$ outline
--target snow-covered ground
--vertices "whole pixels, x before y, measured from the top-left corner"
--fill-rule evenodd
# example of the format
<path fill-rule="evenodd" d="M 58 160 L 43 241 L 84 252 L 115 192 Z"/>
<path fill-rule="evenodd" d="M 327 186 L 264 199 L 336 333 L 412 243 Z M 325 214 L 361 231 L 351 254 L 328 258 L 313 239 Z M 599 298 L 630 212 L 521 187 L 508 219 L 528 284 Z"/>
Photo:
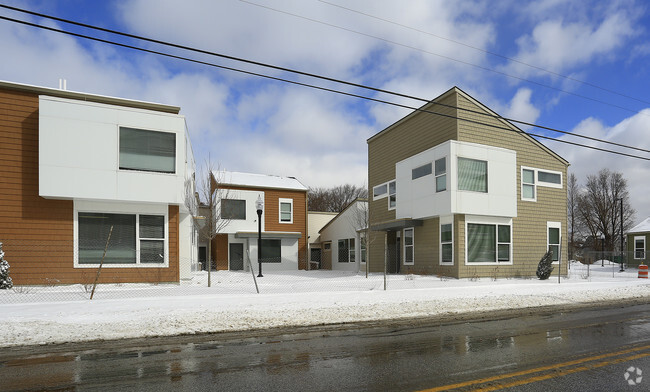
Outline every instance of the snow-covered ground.
<path fill-rule="evenodd" d="M 257 294 L 251 273 L 214 271 L 211 276 L 212 287 L 206 287 L 206 272 L 197 273 L 192 280 L 178 285 L 100 285 L 93 300 L 88 300 L 87 288 L 80 285 L 31 288 L 0 292 L 0 346 L 11 346 L 174 335 L 369 321 L 424 317 L 452 317 L 465 313 L 528 309 L 543 306 L 567 306 L 637 299 L 650 299 L 650 282 L 646 279 L 638 279 L 636 268 L 619 273 L 615 266 L 601 267 L 598 262 L 587 271 L 586 265 L 573 264 L 570 275 L 559 283 L 556 275 L 545 281 L 534 279 L 450 279 L 433 276 L 390 276 L 385 292 L 383 275 L 372 275 L 367 279 L 365 275 L 326 271 L 299 271 L 283 274 L 267 274 L 258 280 L 261 294 Z"/>

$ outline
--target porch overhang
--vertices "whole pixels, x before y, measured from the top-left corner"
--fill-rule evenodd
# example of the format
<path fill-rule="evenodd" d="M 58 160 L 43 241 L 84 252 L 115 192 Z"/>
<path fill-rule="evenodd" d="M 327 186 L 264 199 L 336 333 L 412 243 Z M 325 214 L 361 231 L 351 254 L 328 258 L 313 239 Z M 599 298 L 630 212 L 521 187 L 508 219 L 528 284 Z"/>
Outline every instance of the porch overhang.
<path fill-rule="evenodd" d="M 299 239 L 303 236 L 301 232 L 262 232 L 261 235 L 262 239 Z M 258 231 L 241 231 L 235 233 L 235 238 L 258 238 Z"/>
<path fill-rule="evenodd" d="M 380 223 L 375 225 L 371 225 L 371 231 L 396 231 L 404 229 L 418 226 L 422 226 L 423 221 L 419 219 L 415 219 L 405 218 L 407 219 L 402 219 L 385 222 Z"/>

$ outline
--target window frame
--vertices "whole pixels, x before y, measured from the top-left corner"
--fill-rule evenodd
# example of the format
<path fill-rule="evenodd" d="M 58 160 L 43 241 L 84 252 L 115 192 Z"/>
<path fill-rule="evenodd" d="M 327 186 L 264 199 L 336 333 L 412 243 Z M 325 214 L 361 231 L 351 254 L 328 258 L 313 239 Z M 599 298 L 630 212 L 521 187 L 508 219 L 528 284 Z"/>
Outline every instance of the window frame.
<path fill-rule="evenodd" d="M 178 140 L 178 136 L 176 132 L 169 132 L 128 126 L 124 125 L 120 125 L 118 128 L 118 132 L 117 136 L 118 140 L 117 163 L 118 170 L 122 171 L 150 173 L 161 174 L 174 175 L 177 173 L 178 155 L 178 150 L 177 146 Z M 129 167 L 123 166 L 121 157 L 123 145 L 122 144 L 122 130 L 131 130 L 143 132 L 164 134 L 166 135 L 174 135 L 173 150 L 174 156 L 173 171 L 163 170 L 157 170 Z"/>
<path fill-rule="evenodd" d="M 168 211 L 135 211 L 135 208 L 114 209 L 92 208 L 77 206 L 75 202 L 74 211 L 74 220 L 73 224 L 74 246 L 75 253 L 74 255 L 73 268 L 97 268 L 101 261 L 93 264 L 79 263 L 79 248 L 80 244 L 79 237 L 79 233 L 81 229 L 79 222 L 79 214 L 89 213 L 96 214 L 127 215 L 135 216 L 135 252 L 136 258 L 135 263 L 117 263 L 103 264 L 101 268 L 169 268 L 169 216 Z M 162 263 L 153 263 L 141 262 L 141 241 L 160 240 L 159 238 L 140 237 L 140 215 L 149 216 L 162 216 L 164 225 L 163 232 L 163 243 L 164 259 Z"/>
<path fill-rule="evenodd" d="M 227 198 L 225 199 L 221 199 L 220 212 L 220 218 L 226 220 L 246 220 L 247 214 L 246 212 L 247 204 L 245 199 L 231 199 Z M 224 210 L 228 210 L 224 207 L 224 202 L 243 202 L 244 206 L 243 211 L 244 213 L 243 218 L 223 217 Z"/>
<path fill-rule="evenodd" d="M 446 179 L 447 169 L 447 159 L 446 155 L 445 157 L 437 159 L 434 162 L 434 169 L 435 181 L 436 193 L 443 192 L 447 190 L 447 183 Z M 438 173 L 437 168 L 437 162 L 440 162 L 438 161 L 443 161 L 445 166 L 444 171 Z M 438 189 L 438 182 L 439 178 L 444 178 L 444 189 Z"/>
<path fill-rule="evenodd" d="M 415 249 L 414 228 L 405 228 L 403 230 L 401 242 L 402 242 L 403 254 L 403 265 L 414 265 L 415 261 L 415 252 L 414 254 Z M 408 261 L 407 256 L 407 250 L 409 247 L 411 250 L 411 257 L 412 257 L 411 261 Z M 411 244 L 407 244 L 408 232 L 410 232 Z"/>
<path fill-rule="evenodd" d="M 492 218 L 488 219 L 474 219 L 470 218 L 465 220 L 465 244 L 464 248 L 465 258 L 465 265 L 470 266 L 475 266 L 484 265 L 488 266 L 509 265 L 513 265 L 513 231 L 512 226 L 513 224 L 512 219 L 496 219 Z M 495 262 L 473 262 L 469 261 L 469 224 L 478 225 L 485 225 L 494 226 L 495 234 L 495 239 L 494 247 L 495 253 L 494 258 Z M 503 242 L 499 241 L 498 230 L 499 232 L 499 226 L 509 226 L 510 242 Z M 509 261 L 499 261 L 498 249 L 500 245 L 509 244 Z"/>
<path fill-rule="evenodd" d="M 454 265 L 454 241 L 453 222 L 450 221 L 448 222 L 441 219 L 439 225 L 439 242 L 440 246 L 439 253 L 439 265 Z M 444 245 L 450 245 L 452 249 L 451 250 L 451 261 L 443 261 L 443 249 Z M 443 226 L 451 226 L 451 239 L 447 241 L 443 241 L 442 235 L 442 231 Z"/>
<path fill-rule="evenodd" d="M 527 201 L 531 201 L 536 202 L 537 200 L 537 191 L 536 172 L 534 168 L 530 168 L 522 166 L 521 169 L 521 200 Z M 533 190 L 533 198 L 528 198 L 524 196 L 524 188 L 527 186 L 531 186 Z M 533 179 L 533 183 L 524 182 L 524 171 L 532 172 Z"/>
<path fill-rule="evenodd" d="M 633 245 L 634 253 L 634 259 L 637 260 L 642 260 L 646 258 L 646 237 L 644 236 L 634 236 L 633 242 L 634 246 Z M 641 240 L 643 243 L 643 249 L 642 251 L 638 251 L 637 244 L 637 240 Z M 641 252 L 642 257 L 637 257 Z"/>
<path fill-rule="evenodd" d="M 346 238 L 344 239 L 338 239 L 338 252 L 337 263 L 356 263 L 356 259 L 355 238 Z M 343 247 L 341 246 L 343 243 Z"/>
<path fill-rule="evenodd" d="M 433 166 L 432 162 L 429 162 L 412 169 L 412 180 L 415 180 L 432 174 L 433 172 Z"/>
<path fill-rule="evenodd" d="M 457 173 L 457 190 L 463 192 L 488 193 L 489 193 L 489 161 L 480 159 L 470 158 L 461 156 L 457 156 L 457 165 L 456 169 Z M 469 161 L 473 161 L 485 163 L 485 190 L 461 189 L 461 183 L 460 168 L 461 166 L 460 161 L 462 160 Z"/>
<path fill-rule="evenodd" d="M 546 226 L 548 226 L 546 230 L 547 234 L 546 248 L 545 252 L 548 251 L 551 246 L 558 248 L 557 260 L 555 260 L 555 254 L 554 252 L 552 263 L 555 264 L 559 264 L 561 257 L 561 251 L 562 235 L 561 222 L 548 221 Z M 551 238 L 550 231 L 552 229 L 558 229 L 558 243 L 556 244 L 550 242 Z"/>
<path fill-rule="evenodd" d="M 388 182 L 386 182 L 377 185 L 373 187 L 373 201 L 378 200 L 379 200 L 388 196 Z M 385 186 L 385 190 L 381 191 L 381 193 L 377 193 L 377 189 Z"/>
<path fill-rule="evenodd" d="M 294 216 L 293 199 L 285 198 L 279 198 L 278 208 L 279 206 L 278 215 L 279 223 L 284 224 L 292 224 L 294 220 Z M 288 221 L 283 221 L 282 216 L 283 211 L 282 210 L 282 205 L 284 204 L 289 204 L 290 206 L 290 220 Z"/>
<path fill-rule="evenodd" d="M 564 181 L 562 172 L 525 166 L 521 166 L 520 175 L 520 182 L 521 200 L 525 201 L 529 201 L 536 202 L 538 194 L 538 187 L 542 187 L 558 189 L 562 189 Z M 539 172 L 546 173 L 560 176 L 560 184 L 544 181 L 539 180 Z M 534 198 L 528 198 L 524 197 L 524 185 L 533 186 Z M 533 179 L 534 183 L 524 183 L 524 170 L 531 171 L 533 172 Z"/>
<path fill-rule="evenodd" d="M 388 210 L 395 210 L 396 208 L 397 203 L 396 190 L 397 186 L 396 185 L 396 180 L 392 180 L 388 182 Z M 391 191 L 391 184 L 393 184 L 393 191 Z"/>

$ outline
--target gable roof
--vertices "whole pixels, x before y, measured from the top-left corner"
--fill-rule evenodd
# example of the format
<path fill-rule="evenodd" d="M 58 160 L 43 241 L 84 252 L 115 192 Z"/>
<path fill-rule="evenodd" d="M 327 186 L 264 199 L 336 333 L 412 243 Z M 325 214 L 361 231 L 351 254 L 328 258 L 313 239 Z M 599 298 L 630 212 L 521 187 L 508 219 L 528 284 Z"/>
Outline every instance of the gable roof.
<path fill-rule="evenodd" d="M 650 232 L 650 217 L 648 218 L 647 218 L 643 221 L 629 230 L 628 233 L 629 234 L 637 233 Z"/>
<path fill-rule="evenodd" d="M 449 117 L 449 115 L 436 112 L 435 107 L 441 105 L 439 101 L 454 93 L 461 95 L 486 112 L 494 119 L 502 123 L 506 127 L 510 129 L 515 133 L 525 138 L 547 152 L 561 162 L 568 166 L 569 162 L 558 154 L 530 135 L 505 119 L 497 113 L 468 94 L 458 87 L 454 86 L 439 96 L 428 102 L 371 137 L 366 141 L 369 143 L 376 138 L 390 131 L 400 124 L 408 120 L 416 114 L 421 112 L 425 112 L 434 115 L 439 115 Z M 458 121 L 477 121 L 462 118 L 451 116 Z M 455 109 L 465 111 L 465 109 L 456 107 Z"/>
<path fill-rule="evenodd" d="M 332 219 L 325 225 L 319 230 L 319 233 L 323 233 L 321 232 L 327 228 L 327 227 L 338 219 L 344 213 L 350 208 L 358 202 L 361 203 L 367 203 L 369 199 L 363 198 L 357 198 L 351 202 L 340 212 Z M 360 229 L 364 229 L 366 228 L 362 228 Z"/>
<path fill-rule="evenodd" d="M 307 187 L 294 177 L 283 177 L 279 176 L 250 173 L 220 171 L 211 173 L 220 184 L 234 186 L 239 186 L 249 188 L 257 188 L 280 189 L 290 190 L 307 191 Z"/>

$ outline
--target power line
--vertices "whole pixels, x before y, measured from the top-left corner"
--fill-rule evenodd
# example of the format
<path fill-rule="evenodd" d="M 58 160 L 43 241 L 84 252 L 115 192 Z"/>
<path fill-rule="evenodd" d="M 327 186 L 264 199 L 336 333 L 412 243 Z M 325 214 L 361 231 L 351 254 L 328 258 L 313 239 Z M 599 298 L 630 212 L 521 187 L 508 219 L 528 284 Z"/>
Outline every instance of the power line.
<path fill-rule="evenodd" d="M 595 84 L 553 71 L 507 56 L 459 41 L 416 28 L 374 15 L 323 0 L 316 0 L 322 3 L 378 20 L 417 32 L 424 34 L 478 51 L 516 63 L 562 78 L 598 89 L 603 91 L 646 104 L 650 104 L 650 102 L 615 91 Z"/>
<path fill-rule="evenodd" d="M 185 57 L 143 48 L 67 31 L 7 17 L 0 15 L 0 20 L 5 20 L 63 34 L 86 39 L 143 52 L 214 67 L 292 84 L 367 100 L 454 119 L 498 129 L 513 131 L 517 133 L 524 134 L 591 149 L 644 160 L 650 160 L 650 158 L 625 153 L 567 141 L 542 135 L 535 134 L 517 129 L 508 128 L 459 117 L 411 106 L 332 89 L 314 85 L 262 74 Z M 619 144 L 564 131 L 552 129 L 553 131 L 573 136 L 586 138 L 603 143 L 612 144 L 631 149 L 640 149 L 635 147 Z M 471 112 L 485 115 L 492 118 L 511 121 L 507 118 L 469 110 Z M 343 81 L 338 82 L 341 83 L 375 90 L 377 89 Z M 435 104 L 463 111 L 463 108 L 431 102 Z M 270 65 L 244 60 L 245 62 L 254 63 L 273 68 L 280 68 Z M 335 79 L 315 75 L 315 77 L 331 81 L 338 81 Z M 118 32 L 117 34 L 138 38 L 137 36 Z M 405 96 L 402 94 L 385 91 L 390 94 Z M 234 57 L 216 54 L 215 55 L 230 58 Z M 95 28 L 104 31 L 108 29 Z M 168 44 L 177 47 L 181 45 Z M 295 73 L 306 74 L 299 71 Z M 5 6 L 0 4 L 0 8 Z M 422 98 L 413 98 L 420 100 Z"/>
<path fill-rule="evenodd" d="M 560 92 L 564 94 L 571 95 L 576 97 L 612 107 L 629 112 L 639 114 L 639 111 L 631 109 L 618 105 L 580 94 L 569 91 L 543 83 L 535 81 L 487 67 L 440 54 L 409 45 L 355 30 L 341 26 L 281 10 L 268 6 L 259 4 L 246 0 L 238 0 L 242 2 L 261 8 L 291 16 L 356 34 L 367 37 L 383 41 L 391 44 L 442 58 L 451 61 L 493 73 L 542 87 Z"/>

